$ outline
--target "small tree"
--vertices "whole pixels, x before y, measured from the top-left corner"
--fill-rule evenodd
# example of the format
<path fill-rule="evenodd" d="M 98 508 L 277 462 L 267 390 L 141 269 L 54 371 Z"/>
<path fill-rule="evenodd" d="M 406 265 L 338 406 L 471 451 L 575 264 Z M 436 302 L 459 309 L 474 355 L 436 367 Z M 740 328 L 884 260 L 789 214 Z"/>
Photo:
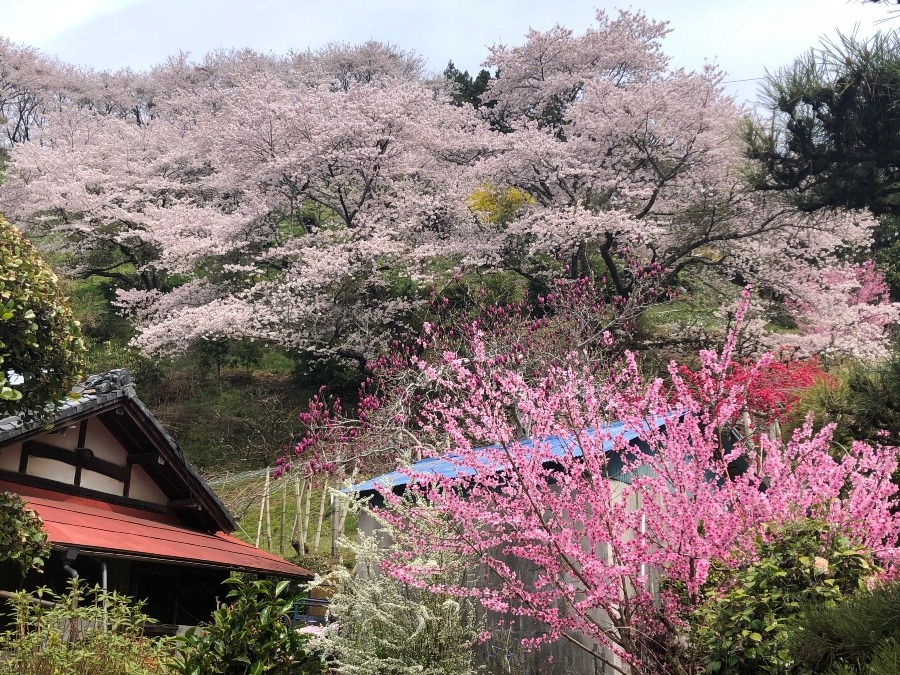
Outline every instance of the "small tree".
<path fill-rule="evenodd" d="M 308 647 L 308 636 L 293 629 L 286 620 L 293 607 L 293 601 L 285 594 L 290 582 L 284 581 L 277 583 L 267 580 L 250 581 L 234 576 L 225 582 L 233 586 L 226 597 L 232 604 L 224 604 L 215 611 L 210 622 L 201 626 L 201 630 L 190 629 L 182 639 L 173 670 L 180 675 L 205 675 L 212 672 L 221 675 L 309 675 L 321 672 L 321 660 Z"/>

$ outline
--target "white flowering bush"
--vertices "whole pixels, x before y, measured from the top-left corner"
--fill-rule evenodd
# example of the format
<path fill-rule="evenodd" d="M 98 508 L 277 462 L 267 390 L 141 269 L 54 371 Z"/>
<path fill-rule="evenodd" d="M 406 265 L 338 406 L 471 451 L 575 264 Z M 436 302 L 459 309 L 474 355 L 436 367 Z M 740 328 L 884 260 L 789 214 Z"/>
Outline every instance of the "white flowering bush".
<path fill-rule="evenodd" d="M 380 572 L 381 562 L 397 553 L 397 545 L 379 546 L 379 539 L 360 534 L 357 542 L 345 540 L 343 544 L 355 555 L 357 563 L 353 571 L 341 568 L 318 581 L 337 587 L 328 610 L 332 623 L 315 639 L 334 672 L 343 675 L 466 675 L 479 672 L 474 663 L 474 649 L 479 633 L 479 620 L 470 604 L 449 595 L 414 587 Z M 423 560 L 422 564 L 434 568 L 431 589 L 447 585 L 448 575 L 465 574 L 462 562 L 445 556 L 438 560 Z"/>

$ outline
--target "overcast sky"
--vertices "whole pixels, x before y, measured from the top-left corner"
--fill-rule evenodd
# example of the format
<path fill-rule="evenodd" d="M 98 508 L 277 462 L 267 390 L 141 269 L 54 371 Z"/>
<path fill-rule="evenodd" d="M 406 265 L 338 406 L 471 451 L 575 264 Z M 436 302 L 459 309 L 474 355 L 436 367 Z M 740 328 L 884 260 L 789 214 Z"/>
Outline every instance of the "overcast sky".
<path fill-rule="evenodd" d="M 714 61 L 729 73 L 729 91 L 742 101 L 756 99 L 757 81 L 766 72 L 789 64 L 796 56 L 819 43 L 820 36 L 834 36 L 838 30 L 868 35 L 879 29 L 900 28 L 900 17 L 876 26 L 891 10 L 884 6 L 841 0 L 638 0 L 615 3 L 602 0 L 303 0 L 9 0 L 0 0 L 0 35 L 41 49 L 66 61 L 101 69 L 144 69 L 183 49 L 196 56 L 217 48 L 247 47 L 277 53 L 315 48 L 334 41 L 361 42 L 376 38 L 425 55 L 432 70 L 442 70 L 450 58 L 462 69 L 477 71 L 486 54 L 486 46 L 497 42 L 518 45 L 529 26 L 544 31 L 556 22 L 582 33 L 591 23 L 597 6 L 612 13 L 619 8 L 640 9 L 653 18 L 668 20 L 673 31 L 664 44 L 675 65 L 693 69 L 702 67 L 704 60 Z"/>

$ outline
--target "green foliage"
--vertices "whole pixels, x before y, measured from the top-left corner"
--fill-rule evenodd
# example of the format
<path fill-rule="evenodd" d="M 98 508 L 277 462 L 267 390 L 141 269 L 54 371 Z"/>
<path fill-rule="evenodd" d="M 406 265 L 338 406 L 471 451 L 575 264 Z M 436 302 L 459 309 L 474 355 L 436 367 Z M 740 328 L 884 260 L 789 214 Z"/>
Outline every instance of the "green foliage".
<path fill-rule="evenodd" d="M 69 594 L 57 595 L 46 589 L 39 589 L 36 594 L 39 599 L 55 603 L 49 608 L 30 601 L 28 592 L 19 592 L 11 599 L 13 628 L 0 636 L 0 675 L 148 675 L 168 673 L 169 645 L 168 640 L 143 636 L 143 625 L 153 620 L 142 613 L 140 606 L 131 603 L 128 598 L 96 588 L 86 591 L 73 579 Z"/>
<path fill-rule="evenodd" d="M 823 674 L 836 675 L 894 675 L 900 671 L 900 584 L 896 583 L 869 591 L 864 591 L 833 607 L 814 607 L 801 616 L 788 644 L 795 663 L 795 671 L 801 675 Z"/>
<path fill-rule="evenodd" d="M 861 365 L 849 365 L 834 374 L 837 378 L 836 387 L 822 382 L 809 390 L 803 397 L 796 422 L 800 423 L 810 412 L 819 426 L 832 422 L 837 425 L 834 435 L 834 441 L 840 448 L 849 446 L 854 440 L 900 445 L 900 355 L 894 353 L 890 359 L 874 367 L 865 367 Z"/>
<path fill-rule="evenodd" d="M 175 672 L 181 675 L 260 675 L 265 672 L 274 675 L 304 675 L 322 672 L 321 659 L 309 649 L 307 636 L 290 627 L 286 620 L 293 608 L 293 600 L 285 595 L 289 582 L 283 581 L 277 584 L 269 580 L 248 581 L 234 576 L 225 582 L 233 587 L 226 596 L 231 604 L 222 606 L 214 612 L 210 623 L 189 631 L 180 641 L 179 653 L 175 660 Z"/>
<path fill-rule="evenodd" d="M 792 619 L 809 605 L 833 607 L 851 593 L 864 587 L 865 583 L 876 571 L 869 552 L 854 546 L 844 537 L 817 521 L 800 521 L 777 531 L 769 531 L 767 539 L 757 542 L 757 560 L 735 571 L 723 566 L 713 571 L 704 602 L 692 618 L 693 637 L 707 672 L 734 675 L 786 672 L 792 660 L 788 647 Z"/>
<path fill-rule="evenodd" d="M 879 270 L 883 273 L 891 292 L 891 300 L 896 301 L 900 300 L 900 217 L 886 213 L 878 218 L 878 225 L 873 232 L 874 238 L 873 248 L 875 261 Z"/>
<path fill-rule="evenodd" d="M 80 375 L 84 349 L 80 335 L 79 326 L 60 291 L 56 277 L 31 246 L 8 221 L 0 217 L 0 416 L 19 414 L 28 417 L 40 415 L 44 406 L 63 399 Z M 22 382 L 8 380 L 9 370 L 22 377 Z"/>
<path fill-rule="evenodd" d="M 41 519 L 38 515 L 26 507 L 18 495 L 7 492 L 0 492 L 0 562 L 13 561 L 19 566 L 23 577 L 29 570 L 42 568 L 46 557 L 50 551 L 49 542 L 43 528 Z"/>
<path fill-rule="evenodd" d="M 267 351 L 263 343 L 249 339 L 237 340 L 221 338 L 211 338 L 199 341 L 191 348 L 200 366 L 205 369 L 215 369 L 217 376 L 221 376 L 222 368 L 229 366 L 243 368 L 249 373 L 253 367 L 258 366 Z"/>
<path fill-rule="evenodd" d="M 897 186 L 900 181 L 900 166 L 895 159 L 900 146 L 900 108 L 897 104 L 900 90 L 900 36 L 894 30 L 863 40 L 844 35 L 797 59 L 792 67 L 780 71 L 768 80 L 766 95 L 774 116 L 774 123 L 748 127 L 746 136 L 750 156 L 761 162 L 761 172 L 756 181 L 765 189 L 789 190 L 801 207 L 808 210 L 834 207 L 869 208 L 876 214 L 900 214 Z"/>
<path fill-rule="evenodd" d="M 462 600 L 444 594 L 413 588 L 380 572 L 381 563 L 398 554 L 396 549 L 379 547 L 376 538 L 361 536 L 358 543 L 343 541 L 356 557 L 355 573 L 340 567 L 325 580 L 338 588 L 332 599 L 328 615 L 337 622 L 338 630 L 330 629 L 318 641 L 335 672 L 344 675 L 465 675 L 476 672 L 472 651 L 479 629 L 473 609 Z M 421 564 L 434 566 L 434 576 L 431 581 L 436 587 L 447 583 L 451 575 L 459 573 L 459 562 L 445 558 L 425 560 Z"/>
<path fill-rule="evenodd" d="M 187 458 L 196 466 L 216 470 L 251 469 L 270 465 L 300 429 L 297 413 L 310 392 L 299 388 L 290 376 L 258 371 L 252 373 L 224 371 L 221 378 L 199 369 L 196 363 L 181 361 L 167 370 L 157 386 L 149 390 L 142 388 L 138 391 L 161 422 L 175 434 Z"/>
<path fill-rule="evenodd" d="M 469 104 L 477 108 L 483 104 L 482 97 L 486 90 L 491 78 L 489 71 L 482 69 L 475 78 L 471 77 L 468 71 L 460 72 L 451 59 L 443 74 L 445 79 L 453 88 L 451 95 L 454 104 L 458 105 Z"/>

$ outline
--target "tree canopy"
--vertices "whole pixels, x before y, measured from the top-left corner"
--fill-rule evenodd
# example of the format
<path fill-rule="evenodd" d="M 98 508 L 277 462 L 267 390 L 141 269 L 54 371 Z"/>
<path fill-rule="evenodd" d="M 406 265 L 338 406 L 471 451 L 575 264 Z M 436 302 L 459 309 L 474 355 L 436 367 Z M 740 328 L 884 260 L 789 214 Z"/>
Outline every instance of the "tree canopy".
<path fill-rule="evenodd" d="M 361 363 L 420 328 L 432 293 L 449 294 L 468 279 L 500 279 L 523 292 L 544 294 L 558 278 L 586 278 L 626 303 L 651 276 L 662 291 L 680 286 L 688 274 L 729 287 L 734 279 L 769 291 L 804 334 L 839 336 L 828 348 L 858 355 L 884 346 L 881 336 L 846 339 L 859 326 L 884 325 L 854 316 L 870 303 L 851 296 L 860 273 L 846 253 L 869 248 L 875 223 L 866 213 L 805 212 L 779 192 L 760 193 L 747 184 L 741 145 L 735 136 L 742 114 L 722 90 L 722 74 L 711 68 L 692 73 L 670 67 L 661 45 L 667 26 L 636 12 L 598 13 L 594 25 L 581 34 L 560 26 L 528 33 L 522 45 L 492 47 L 484 64 L 498 75 L 473 79 L 451 68 L 440 83 L 425 80 L 418 57 L 378 43 L 275 56 L 246 51 L 213 53 L 197 64 L 178 56 L 148 73 L 75 73 L 28 50 L 0 44 L 21 67 L 9 73 L 9 124 L 25 100 L 34 103 L 26 137 L 10 128 L 10 162 L 0 201 L 30 231 L 64 242 L 73 274 L 106 277 L 116 285 L 117 303 L 138 325 L 137 343 L 148 352 L 180 352 L 201 339 L 243 338 L 266 341 L 318 358 L 350 358 Z M 458 105 L 477 95 L 484 105 Z"/>
<path fill-rule="evenodd" d="M 756 177 L 756 186 L 762 189 L 789 192 L 800 208 L 807 211 L 839 207 L 871 210 L 874 214 L 900 216 L 900 139 L 896 133 L 900 120 L 897 100 L 900 95 L 900 35 L 892 31 L 863 40 L 844 34 L 797 59 L 793 65 L 770 76 L 764 93 L 774 116 L 771 123 L 750 124 L 746 133 L 750 157 L 760 162 L 761 171 Z"/>

